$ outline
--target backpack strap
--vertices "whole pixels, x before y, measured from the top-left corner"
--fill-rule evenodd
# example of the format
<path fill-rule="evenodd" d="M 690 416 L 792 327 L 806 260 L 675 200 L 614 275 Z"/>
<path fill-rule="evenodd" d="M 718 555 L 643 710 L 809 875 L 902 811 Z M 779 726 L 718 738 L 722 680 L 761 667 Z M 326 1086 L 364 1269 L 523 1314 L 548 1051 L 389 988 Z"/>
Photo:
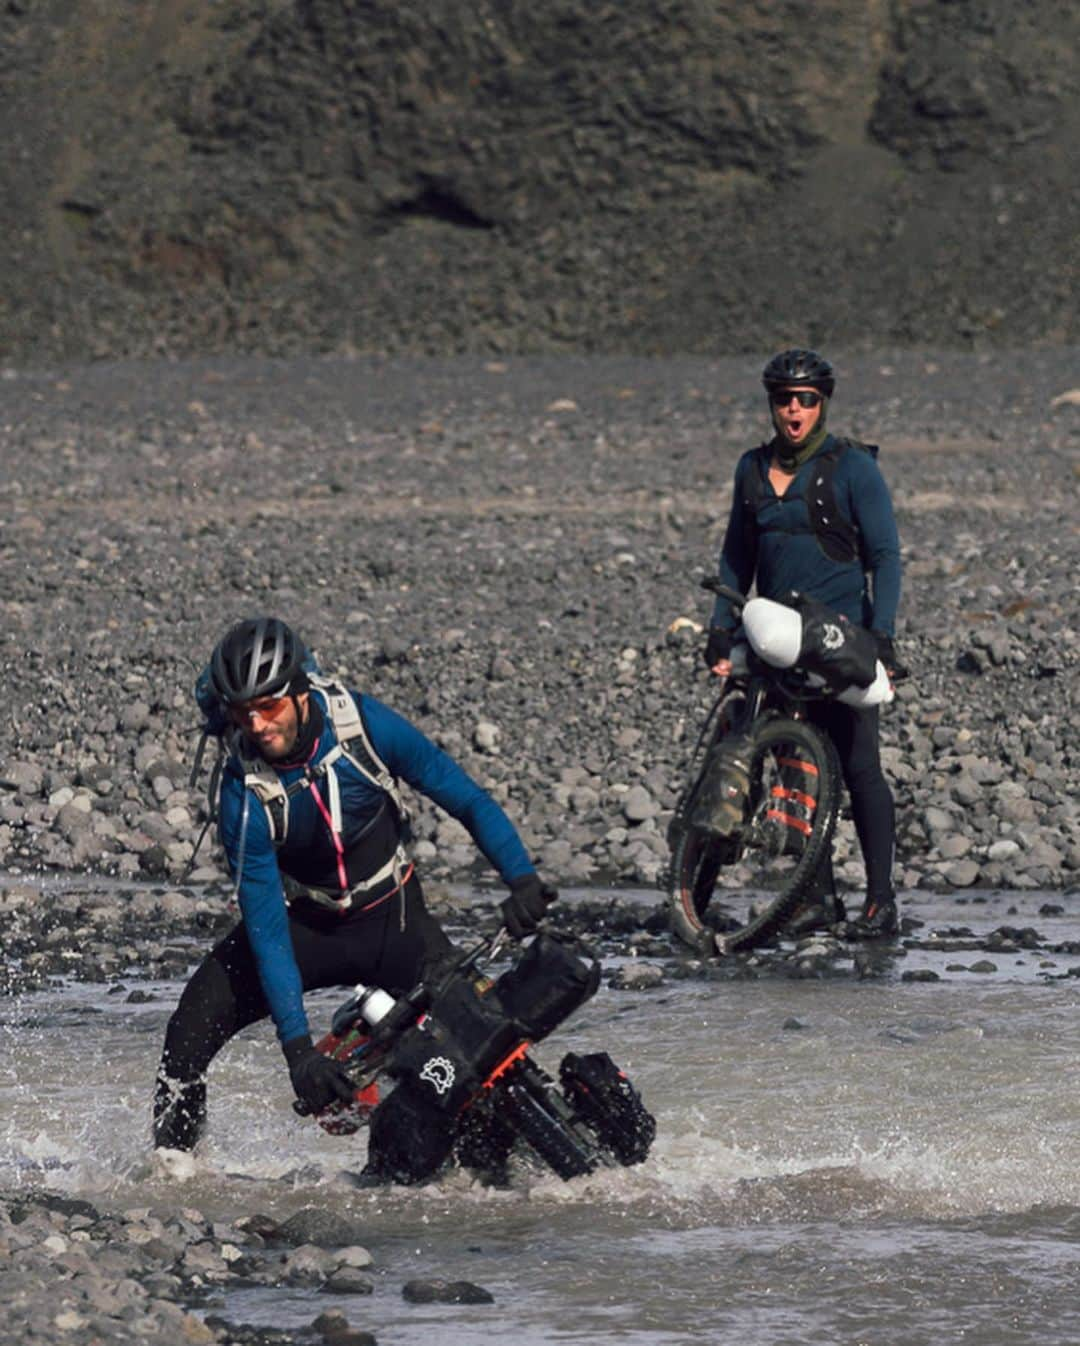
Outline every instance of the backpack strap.
<path fill-rule="evenodd" d="M 811 526 L 820 547 L 827 557 L 840 563 L 851 563 L 862 556 L 862 538 L 858 529 L 839 507 L 835 494 L 834 479 L 837 466 L 842 456 L 850 450 L 855 449 L 865 452 L 876 458 L 879 447 L 848 438 L 837 438 L 832 448 L 812 461 L 814 468 L 805 498 Z"/>
<path fill-rule="evenodd" d="M 290 787 L 286 787 L 273 767 L 262 758 L 250 757 L 237 753 L 243 772 L 243 785 L 245 790 L 251 790 L 262 805 L 266 813 L 272 841 L 275 847 L 283 845 L 288 836 L 289 799 L 302 788 L 306 788 L 307 781 L 303 778 Z"/>
<path fill-rule="evenodd" d="M 858 529 L 839 507 L 835 494 L 834 479 L 837 465 L 844 453 L 851 449 L 863 451 L 876 458 L 879 451 L 878 446 L 847 438 L 834 437 L 834 443 L 829 449 L 811 460 L 814 469 L 805 495 L 810 530 L 827 558 L 846 565 L 861 557 L 862 539 Z M 759 537 L 758 514 L 765 496 L 764 482 L 765 466 L 764 460 L 768 445 L 763 444 L 744 475 L 742 486 L 744 527 L 755 548 Z"/>
<path fill-rule="evenodd" d="M 744 530 L 755 552 L 759 536 L 758 515 L 765 494 L 764 480 L 767 468 L 769 446 L 764 441 L 755 452 L 749 463 L 742 482 L 742 501 Z"/>
<path fill-rule="evenodd" d="M 310 678 L 312 686 L 318 689 L 324 697 L 337 740 L 337 743 L 315 768 L 315 772 L 324 771 L 335 761 L 342 756 L 364 777 L 390 797 L 397 813 L 399 825 L 406 827 L 408 820 L 408 808 L 397 781 L 373 746 L 360 709 L 350 692 L 334 680 L 319 676 Z"/>
<path fill-rule="evenodd" d="M 254 793 L 266 811 L 271 837 L 276 848 L 283 845 L 288 835 L 289 800 L 316 779 L 325 779 L 332 830 L 340 835 L 342 824 L 340 786 L 336 772 L 330 768 L 342 757 L 374 786 L 388 795 L 396 811 L 400 828 L 407 833 L 408 809 L 397 781 L 374 748 L 359 708 L 350 692 L 338 681 L 319 675 L 309 675 L 310 685 L 322 695 L 337 743 L 298 780 L 286 787 L 275 769 L 262 758 L 237 754 L 243 770 L 243 786 Z"/>

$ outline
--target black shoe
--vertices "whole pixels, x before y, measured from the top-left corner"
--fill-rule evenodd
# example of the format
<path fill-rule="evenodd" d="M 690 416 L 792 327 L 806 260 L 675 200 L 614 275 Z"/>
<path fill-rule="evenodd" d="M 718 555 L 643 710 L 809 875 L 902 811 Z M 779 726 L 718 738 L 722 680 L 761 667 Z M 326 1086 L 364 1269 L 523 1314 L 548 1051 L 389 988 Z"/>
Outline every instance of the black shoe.
<path fill-rule="evenodd" d="M 806 899 L 796 909 L 785 925 L 785 933 L 791 937 L 798 938 L 820 931 L 831 929 L 846 919 L 846 911 L 842 899 L 831 894 L 823 896 Z"/>
<path fill-rule="evenodd" d="M 891 897 L 880 899 L 867 899 L 858 918 L 850 924 L 856 938 L 868 940 L 894 938 L 899 932 L 899 920 L 895 899 Z"/>

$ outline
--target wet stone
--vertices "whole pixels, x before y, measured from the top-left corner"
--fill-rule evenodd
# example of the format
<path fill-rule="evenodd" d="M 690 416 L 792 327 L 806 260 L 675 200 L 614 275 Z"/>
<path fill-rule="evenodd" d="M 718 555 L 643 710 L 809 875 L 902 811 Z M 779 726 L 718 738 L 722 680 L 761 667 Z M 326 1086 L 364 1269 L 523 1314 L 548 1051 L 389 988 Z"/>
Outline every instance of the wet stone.
<path fill-rule="evenodd" d="M 215 1315 L 208 1315 L 205 1320 L 206 1327 L 214 1334 L 213 1340 L 225 1340 L 232 1346 L 293 1346 L 295 1339 L 293 1332 L 271 1327 L 243 1324 L 236 1324 Z M 184 1339 L 178 1336 L 177 1341 Z"/>
<path fill-rule="evenodd" d="M 436 1303 L 477 1305 L 494 1303 L 494 1296 L 487 1290 L 471 1282 L 416 1279 L 408 1282 L 403 1286 L 402 1295 L 407 1302 L 418 1304 Z"/>
<path fill-rule="evenodd" d="M 296 1245 L 309 1244 L 323 1249 L 354 1248 L 359 1245 L 359 1237 L 363 1231 L 362 1222 L 319 1207 L 307 1206 L 296 1212 L 277 1228 L 273 1236 L 283 1243 Z"/>
<path fill-rule="evenodd" d="M 374 1285 L 372 1280 L 358 1271 L 350 1268 L 342 1268 L 332 1274 L 321 1288 L 321 1292 L 332 1294 L 351 1295 L 368 1295 L 373 1293 Z"/>
<path fill-rule="evenodd" d="M 640 962 L 635 960 L 619 967 L 611 977 L 609 984 L 613 989 L 637 991 L 652 989 L 661 985 L 664 980 L 664 970 L 654 964 Z"/>
<path fill-rule="evenodd" d="M 376 1346 L 376 1337 L 369 1332 L 352 1327 L 343 1313 L 332 1311 L 316 1316 L 311 1325 L 311 1329 L 319 1335 L 323 1341 L 334 1346 Z"/>

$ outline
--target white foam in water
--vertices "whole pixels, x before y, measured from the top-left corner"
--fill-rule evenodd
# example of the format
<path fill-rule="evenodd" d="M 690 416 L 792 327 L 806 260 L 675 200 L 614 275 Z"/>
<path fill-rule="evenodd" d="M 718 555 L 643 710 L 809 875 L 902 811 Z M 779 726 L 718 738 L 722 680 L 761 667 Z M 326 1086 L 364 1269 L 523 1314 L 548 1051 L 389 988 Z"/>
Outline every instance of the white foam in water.
<path fill-rule="evenodd" d="M 193 1153 L 169 1148 L 158 1148 L 153 1151 L 152 1162 L 155 1176 L 178 1182 L 186 1182 L 194 1178 L 198 1169 L 198 1163 Z"/>

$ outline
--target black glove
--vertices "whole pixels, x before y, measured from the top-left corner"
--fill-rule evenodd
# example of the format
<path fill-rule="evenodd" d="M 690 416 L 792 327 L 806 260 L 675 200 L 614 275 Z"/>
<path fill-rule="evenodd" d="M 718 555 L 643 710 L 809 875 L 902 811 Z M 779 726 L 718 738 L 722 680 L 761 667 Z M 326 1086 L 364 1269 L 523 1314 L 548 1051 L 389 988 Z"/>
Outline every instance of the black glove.
<path fill-rule="evenodd" d="M 543 882 L 535 872 L 512 881 L 510 885 L 510 894 L 500 905 L 503 923 L 511 937 L 518 941 L 533 932 L 544 915 L 548 904 L 554 901 L 558 895 L 557 890 L 552 886 Z"/>
<path fill-rule="evenodd" d="M 872 629 L 871 634 L 875 640 L 877 657 L 885 667 L 894 682 L 901 680 L 909 676 L 909 670 L 899 661 L 892 637 L 884 632 Z"/>
<path fill-rule="evenodd" d="M 335 1101 L 351 1102 L 355 1095 L 355 1086 L 341 1065 L 315 1048 L 310 1035 L 304 1035 L 283 1043 L 283 1050 L 288 1066 L 293 1087 L 297 1097 L 310 1112 L 317 1114 Z"/>
<path fill-rule="evenodd" d="M 706 645 L 703 654 L 704 661 L 710 669 L 718 662 L 729 658 L 733 647 L 732 633 L 724 628 L 712 627 L 709 631 Z"/>

